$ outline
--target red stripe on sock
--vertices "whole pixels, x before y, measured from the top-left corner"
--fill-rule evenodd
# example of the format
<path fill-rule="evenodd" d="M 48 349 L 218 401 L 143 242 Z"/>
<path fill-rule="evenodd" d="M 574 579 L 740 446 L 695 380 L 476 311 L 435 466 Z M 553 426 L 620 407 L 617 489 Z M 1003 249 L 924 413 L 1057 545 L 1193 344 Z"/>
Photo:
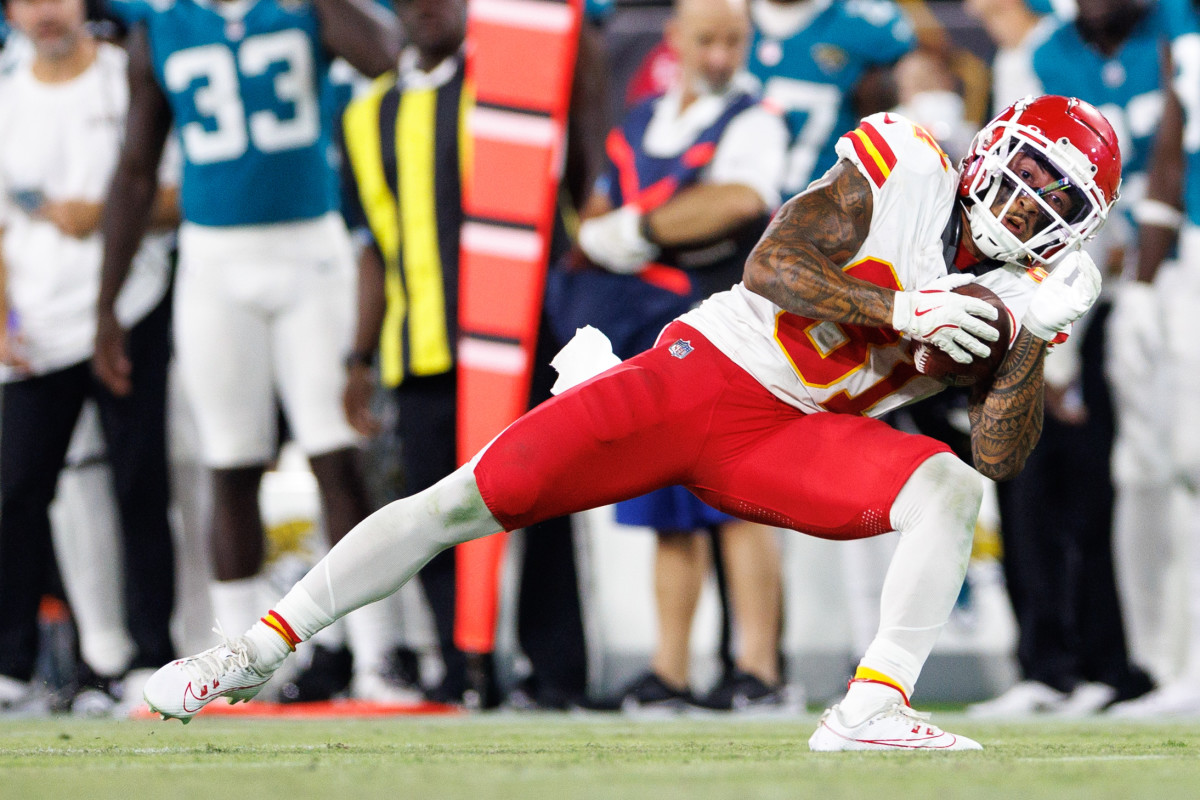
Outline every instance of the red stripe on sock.
<path fill-rule="evenodd" d="M 848 686 L 855 683 L 872 683 L 886 686 L 895 690 L 900 694 L 906 706 L 912 707 L 907 695 L 899 685 L 890 681 L 872 679 L 868 678 L 853 678 L 848 682 Z"/>
<path fill-rule="evenodd" d="M 262 621 L 278 631 L 292 650 L 302 641 L 285 619 L 272 609 Z"/>

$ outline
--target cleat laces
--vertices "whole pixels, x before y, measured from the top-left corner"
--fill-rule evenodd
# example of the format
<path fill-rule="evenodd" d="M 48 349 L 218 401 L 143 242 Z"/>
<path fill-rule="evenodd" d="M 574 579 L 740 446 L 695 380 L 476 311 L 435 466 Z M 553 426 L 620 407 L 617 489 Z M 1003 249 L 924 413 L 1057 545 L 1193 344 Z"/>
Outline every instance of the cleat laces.
<path fill-rule="evenodd" d="M 925 726 L 927 735 L 936 736 L 944 734 L 941 729 L 929 722 L 932 715 L 928 712 L 919 712 L 901 702 L 896 702 L 883 713 L 887 716 L 898 718 L 907 724 L 914 724 L 913 733 L 917 732 L 917 726 Z"/>
<path fill-rule="evenodd" d="M 212 629 L 221 639 L 222 643 L 182 661 L 181 666 L 192 679 L 202 684 L 208 684 L 219 679 L 232 669 L 253 669 L 250 649 L 244 637 L 233 639 L 226 636 L 218 620 L 217 626 Z M 222 653 L 223 648 L 229 652 Z"/>

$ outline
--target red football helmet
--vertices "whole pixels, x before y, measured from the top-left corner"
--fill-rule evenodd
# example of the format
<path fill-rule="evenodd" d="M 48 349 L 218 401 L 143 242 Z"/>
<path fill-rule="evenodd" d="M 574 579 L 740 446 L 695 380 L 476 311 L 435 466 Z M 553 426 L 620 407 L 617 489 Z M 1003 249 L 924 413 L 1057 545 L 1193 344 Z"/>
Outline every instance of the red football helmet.
<path fill-rule="evenodd" d="M 1079 99 L 1048 95 L 1024 98 L 1005 109 L 977 134 L 964 161 L 958 192 L 966 204 L 971 237 L 985 255 L 996 260 L 1021 260 L 1044 265 L 1064 249 L 1076 247 L 1097 233 L 1120 194 L 1121 160 L 1117 137 L 1111 125 L 1095 107 Z M 1034 201 L 1040 212 L 1024 242 L 1003 222 L 1020 196 Z M 1021 157 L 1030 157 L 1052 176 L 1049 183 L 1038 189 L 1026 182 L 1030 171 L 1014 165 L 1029 163 Z"/>

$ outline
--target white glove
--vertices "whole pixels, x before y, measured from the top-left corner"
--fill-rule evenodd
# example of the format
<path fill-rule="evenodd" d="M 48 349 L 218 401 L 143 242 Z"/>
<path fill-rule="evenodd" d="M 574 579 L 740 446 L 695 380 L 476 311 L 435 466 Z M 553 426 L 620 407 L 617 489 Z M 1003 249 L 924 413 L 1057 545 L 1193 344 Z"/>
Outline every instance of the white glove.
<path fill-rule="evenodd" d="M 919 341 L 927 342 L 944 351 L 957 363 L 970 364 L 976 356 L 983 358 L 990 354 L 990 348 L 983 342 L 995 342 L 1000 334 L 984 320 L 996 320 L 998 310 L 983 300 L 941 289 L 929 289 L 919 291 L 895 293 L 892 325 L 895 329 Z"/>
<path fill-rule="evenodd" d="M 641 214 L 637 208 L 627 205 L 608 213 L 586 220 L 580 225 L 578 242 L 585 255 L 593 262 L 613 272 L 627 274 L 637 273 L 658 254 L 659 248 L 644 238 L 640 231 Z"/>
<path fill-rule="evenodd" d="M 1144 386 L 1156 365 L 1163 359 L 1166 352 L 1166 334 L 1163 322 L 1163 314 L 1154 285 L 1139 281 L 1127 281 L 1117 284 L 1107 338 L 1114 374 L 1129 376 L 1128 380 Z"/>
<path fill-rule="evenodd" d="M 1071 324 L 1083 316 L 1099 296 L 1101 285 L 1101 274 L 1090 256 L 1082 251 L 1076 250 L 1068 253 L 1057 262 L 1038 288 L 1022 320 L 1022 326 L 1035 336 L 1048 342 L 1053 340 L 1059 333 L 1069 330 Z"/>

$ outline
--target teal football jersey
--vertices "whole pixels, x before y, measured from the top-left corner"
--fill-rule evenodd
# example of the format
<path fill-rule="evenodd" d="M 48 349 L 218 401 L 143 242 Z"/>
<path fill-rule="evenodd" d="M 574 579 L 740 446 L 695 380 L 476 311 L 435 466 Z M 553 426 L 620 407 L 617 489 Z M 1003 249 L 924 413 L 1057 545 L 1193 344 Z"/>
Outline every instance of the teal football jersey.
<path fill-rule="evenodd" d="M 1171 52 L 1174 68 L 1173 87 L 1180 100 L 1184 113 L 1183 147 L 1185 159 L 1184 210 L 1189 223 L 1200 226 L 1200 15 L 1188 0 L 1159 0 L 1164 9 L 1171 41 Z"/>
<path fill-rule="evenodd" d="M 855 127 L 858 120 L 851 101 L 851 92 L 865 72 L 872 67 L 891 64 L 913 49 L 916 44 L 912 26 L 891 0 L 823 0 L 824 4 L 809 21 L 788 37 L 773 37 L 756 28 L 751 44 L 748 68 L 763 84 L 765 98 L 785 112 L 792 139 L 784 188 L 790 194 L 801 190 L 814 178 L 823 173 L 838 160 L 834 148 L 839 136 Z"/>
<path fill-rule="evenodd" d="M 1159 48 L 1166 37 L 1166 27 L 1160 6 L 1155 5 L 1136 25 L 1118 51 L 1108 58 L 1082 39 L 1075 23 L 1067 22 L 1060 24 L 1032 54 L 1033 70 L 1046 93 L 1080 98 L 1096 106 L 1112 124 L 1121 143 L 1123 179 L 1128 182 L 1130 178 L 1145 171 L 1161 117 L 1164 100 L 1160 84 Z M 1071 64 L 1071 69 L 1064 69 L 1063 64 Z"/>
<path fill-rule="evenodd" d="M 242 17 L 217 12 L 219 4 L 200 0 L 112 0 L 112 10 L 128 22 L 146 24 L 156 76 L 169 101 L 184 159 L 180 199 L 185 220 L 209 226 L 249 225 L 313 219 L 337 207 L 335 185 L 331 173 L 328 124 L 322 122 L 321 89 L 330 58 L 321 45 L 318 19 L 311 4 L 303 1 L 261 0 L 244 5 Z"/>

